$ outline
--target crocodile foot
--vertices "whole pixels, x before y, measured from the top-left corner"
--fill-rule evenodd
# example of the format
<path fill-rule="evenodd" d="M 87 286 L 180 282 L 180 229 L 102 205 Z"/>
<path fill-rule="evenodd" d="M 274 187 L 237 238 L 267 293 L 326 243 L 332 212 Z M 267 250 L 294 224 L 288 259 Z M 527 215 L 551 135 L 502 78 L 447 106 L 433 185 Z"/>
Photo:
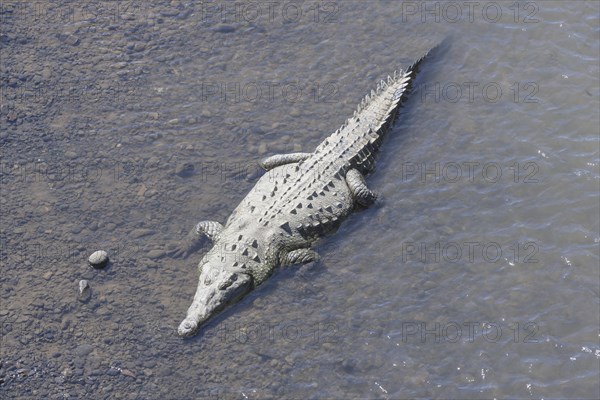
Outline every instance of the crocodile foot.
<path fill-rule="evenodd" d="M 180 243 L 178 243 L 176 247 L 172 250 L 167 253 L 172 258 L 181 258 L 185 259 L 191 254 L 198 250 L 201 246 L 201 242 L 202 241 L 190 238 L 186 238 Z"/>
<path fill-rule="evenodd" d="M 169 252 L 169 255 L 173 258 L 186 258 L 201 247 L 203 238 L 205 237 L 212 241 L 215 241 L 217 235 L 222 231 L 223 227 L 219 222 L 211 221 L 201 221 L 194 227 L 183 241 L 177 245 L 175 249 Z"/>

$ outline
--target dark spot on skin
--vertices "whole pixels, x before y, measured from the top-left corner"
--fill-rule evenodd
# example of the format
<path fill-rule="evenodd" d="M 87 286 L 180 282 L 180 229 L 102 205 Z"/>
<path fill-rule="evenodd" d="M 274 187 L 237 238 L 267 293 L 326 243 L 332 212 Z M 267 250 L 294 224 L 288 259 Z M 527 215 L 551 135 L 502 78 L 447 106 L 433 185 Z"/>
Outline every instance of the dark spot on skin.
<path fill-rule="evenodd" d="M 286 222 L 280 226 L 281 228 L 289 234 L 291 235 L 292 233 L 292 231 L 288 222 Z"/>

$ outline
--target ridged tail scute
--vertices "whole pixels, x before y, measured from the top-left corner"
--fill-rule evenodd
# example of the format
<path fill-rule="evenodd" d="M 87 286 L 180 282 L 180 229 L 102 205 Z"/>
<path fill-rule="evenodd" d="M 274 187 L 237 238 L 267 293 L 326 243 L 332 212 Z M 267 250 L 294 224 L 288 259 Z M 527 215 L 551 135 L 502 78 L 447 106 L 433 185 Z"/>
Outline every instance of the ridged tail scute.
<path fill-rule="evenodd" d="M 369 172 L 372 168 L 374 160 L 374 155 L 380 146 L 381 140 L 387 132 L 395 119 L 401 104 L 409 90 L 420 64 L 438 45 L 429 50 L 406 70 L 398 70 L 386 79 L 379 82 L 375 88 L 360 101 L 351 118 L 345 121 L 341 127 L 332 134 L 317 147 L 316 153 L 324 156 L 327 155 L 329 160 L 338 158 L 343 164 L 342 169 L 356 167 L 362 172 Z"/>
<path fill-rule="evenodd" d="M 392 76 L 388 76 L 386 80 L 381 80 L 377 85 L 376 89 L 371 91 L 371 93 L 366 95 L 359 104 L 354 114 L 353 118 L 360 118 L 361 112 L 374 102 L 379 101 L 381 96 L 389 95 L 388 88 L 395 88 L 391 97 L 392 102 L 387 111 L 385 121 L 382 127 L 385 131 L 393 121 L 398 107 L 401 102 L 404 98 L 413 81 L 422 62 L 426 57 L 441 45 L 441 42 L 431 48 L 410 66 L 405 70 L 395 70 Z M 341 129 L 350 123 L 348 119 L 343 125 Z M 377 134 L 385 133 L 378 130 Z"/>

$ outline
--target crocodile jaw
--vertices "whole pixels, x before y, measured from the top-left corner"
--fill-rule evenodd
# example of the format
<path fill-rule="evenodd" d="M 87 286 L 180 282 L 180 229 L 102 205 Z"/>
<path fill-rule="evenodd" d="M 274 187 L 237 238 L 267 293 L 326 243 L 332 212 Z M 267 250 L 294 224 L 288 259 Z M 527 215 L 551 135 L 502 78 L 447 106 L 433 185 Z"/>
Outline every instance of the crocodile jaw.
<path fill-rule="evenodd" d="M 188 310 L 186 318 L 179 324 L 178 333 L 181 336 L 191 336 L 195 334 L 199 326 L 208 319 L 222 310 L 228 305 L 232 304 L 238 301 L 246 294 L 252 290 L 252 278 L 248 274 L 223 270 L 205 268 L 201 274 L 196 293 L 192 304 Z"/>

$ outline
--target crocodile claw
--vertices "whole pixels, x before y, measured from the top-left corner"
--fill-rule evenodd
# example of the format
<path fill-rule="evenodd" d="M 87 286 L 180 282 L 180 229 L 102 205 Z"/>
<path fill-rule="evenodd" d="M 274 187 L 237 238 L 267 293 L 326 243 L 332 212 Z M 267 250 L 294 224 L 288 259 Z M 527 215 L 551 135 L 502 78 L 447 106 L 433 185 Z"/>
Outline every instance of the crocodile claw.
<path fill-rule="evenodd" d="M 181 258 L 185 259 L 194 252 L 199 249 L 200 245 L 200 240 L 194 240 L 186 239 L 180 243 L 172 250 L 167 254 L 172 258 Z"/>
<path fill-rule="evenodd" d="M 219 222 L 213 221 L 201 221 L 188 233 L 187 237 L 172 250 L 169 254 L 172 258 L 187 258 L 192 253 L 198 250 L 201 246 L 205 238 L 214 241 L 219 233 L 222 231 L 223 227 Z"/>

